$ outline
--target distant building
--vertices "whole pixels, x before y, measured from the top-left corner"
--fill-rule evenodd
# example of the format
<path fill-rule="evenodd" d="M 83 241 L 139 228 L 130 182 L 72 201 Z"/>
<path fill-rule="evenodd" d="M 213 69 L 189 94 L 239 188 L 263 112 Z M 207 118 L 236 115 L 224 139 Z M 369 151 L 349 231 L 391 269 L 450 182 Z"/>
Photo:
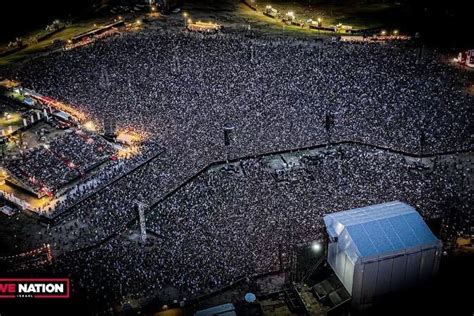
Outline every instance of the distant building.
<path fill-rule="evenodd" d="M 223 26 L 216 23 L 209 22 L 205 22 L 197 21 L 199 22 L 188 23 L 187 25 L 187 29 L 188 31 L 206 33 L 215 33 L 221 30 Z"/>
<path fill-rule="evenodd" d="M 454 60 L 460 64 L 466 66 L 470 68 L 474 68 L 474 49 L 469 50 L 465 51 L 459 53 L 457 59 Z"/>
<path fill-rule="evenodd" d="M 428 279 L 438 271 L 442 247 L 442 243 L 432 233 L 416 210 L 407 204 L 396 201 L 329 214 L 325 216 L 324 220 L 329 237 L 328 254 L 328 262 L 352 297 L 352 303 L 354 307 L 363 309 L 372 306 L 380 298 L 390 293 L 415 286 Z"/>
<path fill-rule="evenodd" d="M 278 10 L 277 10 L 270 5 L 267 5 L 264 11 L 263 10 L 263 14 L 272 18 L 277 18 L 278 16 Z"/>

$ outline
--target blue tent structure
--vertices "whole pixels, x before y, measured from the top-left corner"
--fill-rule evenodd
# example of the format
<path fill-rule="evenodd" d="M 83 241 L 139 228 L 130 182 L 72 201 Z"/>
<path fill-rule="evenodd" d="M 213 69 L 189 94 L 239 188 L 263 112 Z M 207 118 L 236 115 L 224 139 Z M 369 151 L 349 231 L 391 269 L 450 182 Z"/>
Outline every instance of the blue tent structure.
<path fill-rule="evenodd" d="M 330 214 L 323 217 L 329 237 L 328 254 L 328 262 L 351 296 L 353 306 L 363 309 L 372 305 L 381 297 L 388 293 L 393 292 L 416 285 L 428 279 L 438 271 L 442 247 L 441 241 L 435 237 L 417 211 L 409 205 L 398 201 L 394 201 Z"/>

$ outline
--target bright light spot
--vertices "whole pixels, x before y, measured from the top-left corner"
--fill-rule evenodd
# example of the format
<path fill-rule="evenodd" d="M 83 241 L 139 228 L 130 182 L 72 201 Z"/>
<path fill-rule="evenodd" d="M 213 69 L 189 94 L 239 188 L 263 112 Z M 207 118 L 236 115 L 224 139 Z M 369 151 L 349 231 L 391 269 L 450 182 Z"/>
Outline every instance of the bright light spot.
<path fill-rule="evenodd" d="M 316 242 L 314 242 L 311 246 L 312 250 L 315 252 L 320 252 L 322 249 L 322 247 L 320 243 Z"/>
<path fill-rule="evenodd" d="M 140 25 L 141 24 L 141 20 L 137 19 L 136 22 L 137 25 Z"/>
<path fill-rule="evenodd" d="M 120 159 L 129 159 L 140 154 L 140 146 L 136 145 L 128 145 L 119 150 L 118 149 L 117 156 Z"/>
<path fill-rule="evenodd" d="M 384 29 L 382 32 L 381 30 L 381 35 L 386 35 L 386 31 Z"/>
<path fill-rule="evenodd" d="M 398 30 L 394 30 L 393 33 L 394 35 L 398 35 L 399 31 Z"/>
<path fill-rule="evenodd" d="M 145 138 L 146 137 L 142 134 L 136 131 L 128 130 L 119 130 L 117 134 L 117 136 L 116 140 L 119 142 L 124 143 L 129 145 L 138 144 L 142 142 Z"/>
<path fill-rule="evenodd" d="M 185 19 L 188 15 L 187 12 L 184 12 L 183 15 Z"/>
<path fill-rule="evenodd" d="M 84 124 L 84 128 L 85 128 L 90 131 L 96 131 L 96 127 L 94 123 L 95 122 L 89 121 Z"/>
<path fill-rule="evenodd" d="M 5 171 L 6 170 L 0 167 L 0 177 L 6 178 L 7 176 L 7 172 Z"/>

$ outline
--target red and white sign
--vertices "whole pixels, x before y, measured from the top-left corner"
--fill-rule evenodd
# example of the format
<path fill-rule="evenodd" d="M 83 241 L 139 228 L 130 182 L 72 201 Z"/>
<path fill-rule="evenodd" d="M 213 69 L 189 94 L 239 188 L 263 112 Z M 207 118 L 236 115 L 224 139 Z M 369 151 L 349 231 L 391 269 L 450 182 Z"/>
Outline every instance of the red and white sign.
<path fill-rule="evenodd" d="M 0 299 L 30 298 L 47 299 L 51 299 L 70 298 L 70 280 L 66 278 L 63 279 L 59 278 L 29 278 L 25 279 L 19 278 L 5 278 L 0 280 Z"/>

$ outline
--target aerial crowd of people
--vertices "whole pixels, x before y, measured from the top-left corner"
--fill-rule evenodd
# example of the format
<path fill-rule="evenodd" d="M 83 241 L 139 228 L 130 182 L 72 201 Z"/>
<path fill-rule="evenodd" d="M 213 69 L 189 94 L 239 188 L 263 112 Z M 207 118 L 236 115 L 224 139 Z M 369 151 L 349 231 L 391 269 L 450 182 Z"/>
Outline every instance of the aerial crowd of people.
<path fill-rule="evenodd" d="M 218 168 L 209 169 L 181 187 L 173 194 L 151 209 L 146 218 L 148 237 L 146 244 L 140 242 L 138 224 L 127 227 L 124 234 L 116 236 L 110 241 L 90 251 L 62 255 L 57 258 L 61 271 L 72 273 L 82 286 L 95 288 L 94 297 L 100 301 L 141 298 L 168 286 L 177 287 L 182 298 L 190 299 L 231 284 L 241 278 L 280 270 L 279 256 L 289 260 L 295 245 L 308 245 L 315 241 L 323 242 L 325 230 L 322 218 L 327 213 L 395 200 L 400 200 L 415 206 L 426 219 L 443 218 L 443 213 L 450 208 L 468 218 L 473 215 L 470 206 L 474 202 L 471 190 L 473 175 L 466 165 L 460 169 L 456 160 L 431 158 L 422 164 L 403 155 L 363 146 L 340 145 L 321 149 L 316 153 L 294 152 L 298 163 L 280 170 L 272 167 L 272 160 L 282 159 L 278 156 L 241 160 L 230 169 L 224 163 Z M 276 177 L 277 170 L 286 173 L 285 177 Z M 107 275 L 106 279 L 96 277 L 99 272 Z"/>
<path fill-rule="evenodd" d="M 13 176 L 36 192 L 40 192 L 44 190 L 51 192 L 55 192 L 63 186 L 87 171 L 87 170 L 109 158 L 115 150 L 102 138 L 94 134 L 88 134 L 79 130 L 76 131 L 70 130 L 62 135 L 57 137 L 41 146 L 33 147 L 11 159 L 5 160 L 5 169 Z"/>
<path fill-rule="evenodd" d="M 449 203 L 468 215 L 472 196 L 466 192 L 471 174 L 465 168 L 432 159 L 426 168 L 409 161 L 404 157 L 422 154 L 437 156 L 447 152 L 472 150 L 472 114 L 474 97 L 465 92 L 467 75 L 443 63 L 435 52 L 428 50 L 422 52 L 413 44 L 367 43 L 353 44 L 291 39 L 286 37 L 261 38 L 258 34 L 221 34 L 206 36 L 157 30 L 142 33 L 124 34 L 74 50 L 56 53 L 14 69 L 10 75 L 36 91 L 73 104 L 99 121 L 113 116 L 119 128 L 129 128 L 145 132 L 166 151 L 100 191 L 74 205 L 66 221 L 49 229 L 38 241 L 50 243 L 56 255 L 56 270 L 71 275 L 99 301 L 146 296 L 168 285 L 178 288 L 184 297 L 196 296 L 226 285 L 240 277 L 277 270 L 279 251 L 289 254 L 294 245 L 320 239 L 324 233 L 321 216 L 326 213 L 390 200 L 403 200 L 415 206 L 426 219 L 440 217 Z M 284 177 L 274 177 L 276 171 L 261 158 L 243 158 L 335 142 L 355 142 L 353 146 L 330 146 L 316 155 L 299 154 L 299 167 L 280 171 Z M 134 236 L 138 230 L 136 206 L 139 202 L 147 206 L 148 243 L 142 244 Z M 233 171 L 224 168 L 194 176 L 213 162 L 240 159 Z M 229 145 L 225 146 L 223 128 L 228 123 L 234 127 Z M 106 242 L 86 251 L 80 249 L 97 244 L 107 238 Z"/>

